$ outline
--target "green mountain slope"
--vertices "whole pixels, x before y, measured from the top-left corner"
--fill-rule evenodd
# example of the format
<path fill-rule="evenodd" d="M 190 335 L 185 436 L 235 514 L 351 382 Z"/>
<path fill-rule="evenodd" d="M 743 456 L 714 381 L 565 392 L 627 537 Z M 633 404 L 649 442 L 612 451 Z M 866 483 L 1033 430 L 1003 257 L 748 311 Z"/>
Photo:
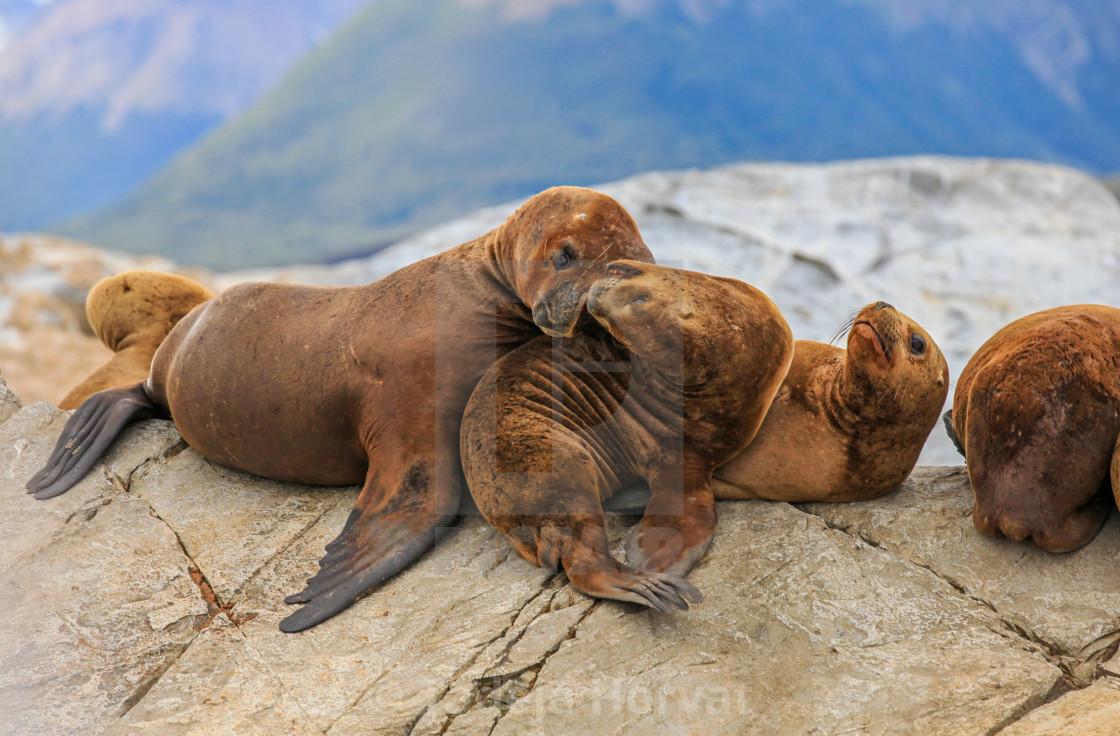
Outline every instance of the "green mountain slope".
<path fill-rule="evenodd" d="M 332 259 L 370 251 L 415 229 L 485 205 L 522 197 L 554 184 L 592 184 L 651 169 L 703 166 L 743 159 L 818 160 L 920 152 L 1040 158 L 1104 170 L 1120 168 L 1120 68 L 1112 58 L 1084 66 L 1085 102 L 1076 111 L 1038 80 L 1006 38 L 982 27 L 965 34 L 932 21 L 902 32 L 873 8 L 832 0 L 783 3 L 781 12 L 755 13 L 744 2 L 719 6 L 702 19 L 682 12 L 676 2 L 662 2 L 641 13 L 622 13 L 610 1 L 590 0 L 554 11 L 544 20 L 509 20 L 496 5 L 470 9 L 450 0 L 378 0 L 301 63 L 274 93 L 186 154 L 125 201 L 91 218 L 69 224 L 65 231 L 108 247 L 162 253 L 217 268 Z"/>

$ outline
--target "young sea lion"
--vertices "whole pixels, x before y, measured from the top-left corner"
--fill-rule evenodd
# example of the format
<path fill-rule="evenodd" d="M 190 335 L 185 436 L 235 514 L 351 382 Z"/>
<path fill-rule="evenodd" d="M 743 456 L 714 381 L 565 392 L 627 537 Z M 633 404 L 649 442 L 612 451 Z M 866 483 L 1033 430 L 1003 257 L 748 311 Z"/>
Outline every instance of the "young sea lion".
<path fill-rule="evenodd" d="M 776 306 L 759 290 L 735 280 L 621 260 L 607 268 L 607 277 L 590 287 L 587 309 L 609 335 L 589 329 L 569 340 L 539 338 L 506 355 L 481 379 L 464 416 L 461 454 L 468 485 L 479 510 L 528 562 L 547 567 L 562 565 L 574 587 L 593 596 L 636 602 L 665 611 L 699 601 L 699 592 L 682 578 L 706 551 L 717 523 L 710 479 L 714 468 L 736 454 L 754 435 L 789 366 L 793 351 L 791 331 Z M 647 510 L 628 543 L 626 566 L 609 554 L 601 502 L 615 492 L 641 478 L 653 491 Z"/>
<path fill-rule="evenodd" d="M 499 356 L 540 334 L 573 335 L 583 314 L 587 291 L 613 259 L 653 260 L 632 219 L 615 200 L 591 190 L 563 186 L 536 195 L 496 229 L 472 241 L 406 267 L 368 286 L 339 288 L 255 283 L 232 287 L 188 314 L 170 333 L 154 357 L 150 379 L 127 389 L 113 389 L 93 395 L 69 420 L 46 467 L 27 483 L 37 498 L 48 498 L 69 489 L 93 464 L 127 422 L 139 417 L 168 412 L 187 442 L 208 459 L 277 480 L 329 485 L 365 483 L 355 508 L 304 590 L 286 600 L 309 604 L 281 622 L 282 631 L 303 630 L 339 612 L 417 558 L 455 518 L 460 499 L 458 446 L 461 413 L 478 379 Z"/>
<path fill-rule="evenodd" d="M 104 389 L 129 386 L 146 379 L 149 374 L 153 355 L 174 326 L 196 306 L 212 298 L 214 294 L 195 281 L 178 275 L 153 271 L 135 270 L 103 278 L 91 288 L 86 298 L 86 313 L 89 323 L 102 343 L 115 353 L 108 361 L 66 395 L 58 405 L 63 410 L 75 409 L 88 397 Z"/>
<path fill-rule="evenodd" d="M 865 306 L 854 318 L 847 337 L 847 349 L 812 341 L 796 340 L 792 365 L 752 444 L 715 471 L 715 494 L 718 499 L 766 499 L 786 501 L 855 501 L 877 497 L 897 488 L 912 470 L 929 435 L 936 424 L 948 392 L 949 373 L 945 358 L 931 337 L 916 322 L 883 301 Z"/>
<path fill-rule="evenodd" d="M 1113 503 L 1102 492 L 1112 491 L 1120 494 L 1120 309 L 1097 305 L 1078 305 L 1045 310 L 1014 321 L 997 332 L 969 360 L 956 387 L 953 409 L 945 415 L 948 432 L 964 456 L 975 497 L 973 524 L 983 533 L 1021 540 L 1029 538 L 1039 548 L 1056 552 L 1076 550 L 1094 537 L 1107 518 Z"/>

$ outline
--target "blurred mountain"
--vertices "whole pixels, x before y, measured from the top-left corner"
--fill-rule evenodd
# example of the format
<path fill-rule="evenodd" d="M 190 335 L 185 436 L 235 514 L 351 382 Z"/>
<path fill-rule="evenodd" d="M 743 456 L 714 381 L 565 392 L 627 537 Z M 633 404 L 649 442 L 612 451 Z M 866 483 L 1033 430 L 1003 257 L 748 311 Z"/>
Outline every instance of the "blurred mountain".
<path fill-rule="evenodd" d="M 921 0 L 904 4 L 879 0 L 381 0 L 360 13 L 248 112 L 192 149 L 125 201 L 65 229 L 69 234 L 125 250 L 154 251 L 217 268 L 331 259 L 370 251 L 413 230 L 489 204 L 525 196 L 555 183 L 593 183 L 649 170 L 703 166 L 748 159 L 807 161 L 926 152 L 1040 159 L 1101 171 L 1120 168 L 1120 4 L 1113 1 Z"/>
<path fill-rule="evenodd" d="M 0 0 L 0 230 L 35 228 L 110 203 L 124 195 L 206 131 L 241 111 L 281 78 L 286 69 L 348 15 L 362 0 L 9 0 Z"/>

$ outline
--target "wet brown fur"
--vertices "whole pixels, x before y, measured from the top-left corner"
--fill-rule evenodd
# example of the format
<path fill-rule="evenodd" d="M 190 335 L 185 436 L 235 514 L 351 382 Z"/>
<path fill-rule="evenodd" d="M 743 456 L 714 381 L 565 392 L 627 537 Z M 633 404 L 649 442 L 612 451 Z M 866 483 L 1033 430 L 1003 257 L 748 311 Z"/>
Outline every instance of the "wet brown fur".
<path fill-rule="evenodd" d="M 952 422 L 964 454 L 976 500 L 973 515 L 974 525 L 982 532 L 1020 540 L 1029 539 L 1040 548 L 1057 552 L 1074 550 L 1092 539 L 1105 521 L 1113 503 L 1106 494 L 1120 488 L 1120 309 L 1095 304 L 1055 308 L 1030 315 L 1004 326 L 975 353 L 963 371 L 955 391 Z"/>
<path fill-rule="evenodd" d="M 89 323 L 102 343 L 115 353 L 108 361 L 67 394 L 59 403 L 59 408 L 66 410 L 75 409 L 89 396 L 104 389 L 130 385 L 145 380 L 149 375 L 152 358 L 159 346 L 174 326 L 196 306 L 212 298 L 213 294 L 203 286 L 185 277 L 161 272 L 135 270 L 107 277 L 96 283 L 87 295 L 86 312 Z"/>
<path fill-rule="evenodd" d="M 468 404 L 461 436 L 464 470 L 477 507 L 527 561 L 547 567 L 563 566 L 574 587 L 591 595 L 640 603 L 664 610 L 698 600 L 700 595 L 683 579 L 709 545 L 716 523 L 711 471 L 746 445 L 756 432 L 792 358 L 792 335 L 778 309 L 764 294 L 742 282 L 649 265 L 622 262 L 611 265 L 607 278 L 591 288 L 588 307 L 607 332 L 588 330 L 570 340 L 537 339 L 502 358 L 483 378 Z M 644 517 L 631 537 L 625 566 L 613 559 L 608 550 L 601 502 L 637 479 L 648 481 L 652 495 Z"/>
<path fill-rule="evenodd" d="M 147 384 L 114 397 L 92 397 L 88 415 L 96 418 L 102 403 L 115 427 L 136 407 L 167 410 L 186 441 L 206 458 L 272 479 L 322 485 L 364 484 L 356 506 L 304 591 L 286 600 L 307 605 L 280 623 L 283 631 L 299 631 L 338 613 L 423 553 L 454 519 L 460 502 L 459 429 L 463 409 L 478 379 L 497 358 L 544 332 L 572 336 L 584 312 L 587 290 L 616 258 L 653 261 L 631 217 L 615 200 L 592 190 L 561 186 L 534 196 L 495 230 L 443 253 L 405 267 L 372 284 L 355 287 L 317 287 L 270 283 L 247 283 L 227 289 L 179 322 L 156 352 Z M 49 466 L 29 481 L 29 490 L 42 499 L 63 491 L 69 481 L 64 435 L 56 472 Z"/>
<path fill-rule="evenodd" d="M 881 302 L 865 306 L 847 325 L 847 349 L 811 341 L 797 340 L 791 368 L 752 444 L 715 472 L 715 494 L 718 499 L 759 498 L 794 502 L 811 501 L 858 501 L 876 497 L 896 489 L 912 470 L 926 440 L 937 421 L 947 395 L 949 376 L 945 358 L 924 329 L 889 305 Z M 926 343 L 924 354 L 915 356 L 911 349 L 911 335 L 919 334 Z"/>

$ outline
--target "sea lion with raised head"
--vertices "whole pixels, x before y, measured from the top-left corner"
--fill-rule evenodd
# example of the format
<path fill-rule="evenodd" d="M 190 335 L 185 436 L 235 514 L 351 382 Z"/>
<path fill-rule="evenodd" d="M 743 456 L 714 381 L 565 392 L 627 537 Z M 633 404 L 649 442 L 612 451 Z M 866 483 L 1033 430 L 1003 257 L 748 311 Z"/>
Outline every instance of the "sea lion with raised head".
<path fill-rule="evenodd" d="M 1018 319 L 995 333 L 969 360 L 956 387 L 952 410 L 945 415 L 947 431 L 964 456 L 975 499 L 973 523 L 983 533 L 1030 541 L 1039 548 L 1060 553 L 1077 549 L 1095 537 L 1114 504 L 1106 492 L 1120 492 L 1120 309 L 1097 305 L 1078 305 L 1050 309 Z"/>
<path fill-rule="evenodd" d="M 617 258 L 653 261 L 631 217 L 616 201 L 591 189 L 553 188 L 530 199 L 498 228 L 476 239 L 399 270 L 367 287 L 316 287 L 254 282 L 229 288 L 182 319 L 156 352 L 147 382 L 95 394 L 70 418 L 46 467 L 28 482 L 29 491 L 43 499 L 66 491 L 93 465 L 122 427 L 134 418 L 168 413 L 188 443 L 208 459 L 277 480 L 326 485 L 364 484 L 356 506 L 304 590 L 286 600 L 308 604 L 281 622 L 282 631 L 303 630 L 339 612 L 418 558 L 455 519 L 460 500 L 459 430 L 463 409 L 478 379 L 499 356 L 541 334 L 573 335 L 583 315 L 587 290 Z"/>
<path fill-rule="evenodd" d="M 108 361 L 66 395 L 58 405 L 63 410 L 74 410 L 88 397 L 102 390 L 133 385 L 148 378 L 154 353 L 174 326 L 195 307 L 213 297 L 210 291 L 193 280 L 174 274 L 142 270 L 134 270 L 106 277 L 95 284 L 88 293 L 85 306 L 88 322 L 102 343 L 115 353 Z"/>
<path fill-rule="evenodd" d="M 792 365 L 758 432 L 749 446 L 715 471 L 715 492 L 717 499 L 767 499 L 793 502 L 814 501 L 856 501 L 877 497 L 897 488 L 912 470 L 929 435 L 936 424 L 948 392 L 949 375 L 946 360 L 932 338 L 919 324 L 883 301 L 865 306 L 852 318 L 845 349 L 813 341 L 796 340 Z"/>
<path fill-rule="evenodd" d="M 589 595 L 639 603 L 664 611 L 686 608 L 701 595 L 683 576 L 696 564 L 712 540 L 716 518 L 711 482 L 712 470 L 741 450 L 753 437 L 788 368 L 793 351 L 791 331 L 775 304 L 759 291 L 739 281 L 622 260 L 607 267 L 607 277 L 591 286 L 587 308 L 602 327 L 561 341 L 542 336 L 503 357 L 481 380 L 464 413 L 461 455 L 469 489 L 481 513 L 508 538 L 515 550 L 532 564 L 564 568 L 573 586 Z M 618 563 L 609 552 L 601 503 L 616 491 L 639 480 L 647 481 L 653 496 L 627 546 L 627 564 Z"/>

